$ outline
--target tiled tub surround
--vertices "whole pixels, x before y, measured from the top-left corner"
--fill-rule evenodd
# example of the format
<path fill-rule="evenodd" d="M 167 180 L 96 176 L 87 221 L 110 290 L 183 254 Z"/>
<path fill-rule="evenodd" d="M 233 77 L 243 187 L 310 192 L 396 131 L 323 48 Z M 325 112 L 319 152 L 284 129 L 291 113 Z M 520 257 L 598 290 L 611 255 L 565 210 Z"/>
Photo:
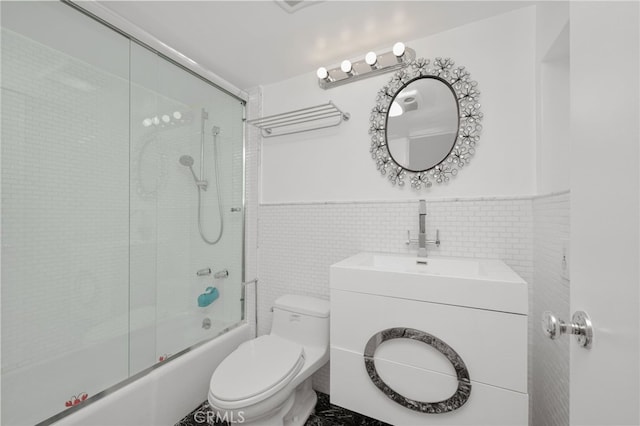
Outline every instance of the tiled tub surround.
<path fill-rule="evenodd" d="M 244 232 L 245 240 L 244 281 L 250 281 L 258 276 L 257 266 L 258 205 L 258 191 L 259 187 L 258 176 L 261 141 L 259 129 L 253 126 L 245 126 L 245 227 Z M 245 319 L 251 328 L 251 334 L 255 335 L 256 314 L 255 305 L 256 284 L 245 285 Z M 258 86 L 248 91 L 249 99 L 246 105 L 246 114 L 249 119 L 262 116 L 262 93 Z"/>
<path fill-rule="evenodd" d="M 533 244 L 534 274 L 535 290 L 533 294 L 533 304 L 530 318 L 533 325 L 533 350 L 530 356 L 533 372 L 530 385 L 532 406 L 532 424 L 539 425 L 559 426 L 569 424 L 569 346 L 572 339 L 566 338 L 551 340 L 544 335 L 539 324 L 543 312 L 548 310 L 553 312 L 560 318 L 566 321 L 571 318 L 569 299 L 570 294 L 569 281 L 562 277 L 562 241 L 570 239 L 570 194 L 565 192 L 559 194 L 534 198 L 533 203 L 534 231 Z"/>
<path fill-rule="evenodd" d="M 408 230 L 416 238 L 418 227 L 418 200 L 398 202 L 361 202 L 262 204 L 259 208 L 259 243 L 258 266 L 260 278 L 258 315 L 259 323 L 259 334 L 266 334 L 271 320 L 270 308 L 278 296 L 291 293 L 329 298 L 329 265 L 362 251 L 402 253 L 415 252 L 417 247 L 405 245 Z M 530 197 L 505 198 L 427 199 L 427 236 L 430 240 L 439 228 L 441 243 L 440 247 L 428 246 L 429 255 L 438 256 L 500 258 L 530 284 L 533 277 L 533 230 L 532 201 Z M 329 393 L 329 365 L 314 375 L 314 389 Z"/>

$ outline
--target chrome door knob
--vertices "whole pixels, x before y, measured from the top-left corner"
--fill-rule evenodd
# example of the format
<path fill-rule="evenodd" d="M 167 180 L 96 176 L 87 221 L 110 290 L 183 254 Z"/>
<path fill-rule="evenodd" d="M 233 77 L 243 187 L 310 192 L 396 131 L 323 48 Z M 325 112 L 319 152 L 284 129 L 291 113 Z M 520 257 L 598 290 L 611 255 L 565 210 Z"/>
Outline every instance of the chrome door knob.
<path fill-rule="evenodd" d="M 553 340 L 555 340 L 563 334 L 571 334 L 575 335 L 578 342 L 581 346 L 588 349 L 592 346 L 593 338 L 593 329 L 591 321 L 587 313 L 582 311 L 575 312 L 572 317 L 572 322 L 568 324 L 558 318 L 551 311 L 545 311 L 542 316 L 542 328 L 546 336 Z"/>
<path fill-rule="evenodd" d="M 553 340 L 557 339 L 562 333 L 561 328 L 561 324 L 564 325 L 563 321 L 558 319 L 553 313 L 549 311 L 545 311 L 542 316 L 542 329 L 546 336 Z"/>

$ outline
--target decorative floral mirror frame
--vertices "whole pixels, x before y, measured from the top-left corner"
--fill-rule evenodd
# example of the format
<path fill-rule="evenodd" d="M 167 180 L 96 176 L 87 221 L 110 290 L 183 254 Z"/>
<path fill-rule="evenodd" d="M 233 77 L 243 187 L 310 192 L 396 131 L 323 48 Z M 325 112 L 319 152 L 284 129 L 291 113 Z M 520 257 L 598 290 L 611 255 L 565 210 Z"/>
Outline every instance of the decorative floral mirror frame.
<path fill-rule="evenodd" d="M 454 67 L 454 61 L 448 58 L 435 58 L 432 63 L 429 59 L 419 58 L 410 62 L 407 67 L 395 73 L 389 82 L 377 93 L 376 104 L 371 113 L 369 133 L 372 135 L 370 153 L 380 173 L 387 176 L 393 185 L 404 186 L 407 174 L 412 187 L 418 190 L 431 187 L 434 181 L 439 184 L 450 180 L 450 176 L 455 176 L 464 165 L 468 164 L 475 151 L 475 147 L 479 140 L 482 127 L 480 123 L 483 117 L 479 102 L 479 92 L 476 81 L 471 80 L 469 72 L 462 66 Z M 389 153 L 386 131 L 389 109 L 396 95 L 411 82 L 424 77 L 437 77 L 448 84 L 455 95 L 458 104 L 459 118 L 459 127 L 455 142 L 447 157 L 430 169 L 419 171 L 411 171 L 398 164 Z"/>

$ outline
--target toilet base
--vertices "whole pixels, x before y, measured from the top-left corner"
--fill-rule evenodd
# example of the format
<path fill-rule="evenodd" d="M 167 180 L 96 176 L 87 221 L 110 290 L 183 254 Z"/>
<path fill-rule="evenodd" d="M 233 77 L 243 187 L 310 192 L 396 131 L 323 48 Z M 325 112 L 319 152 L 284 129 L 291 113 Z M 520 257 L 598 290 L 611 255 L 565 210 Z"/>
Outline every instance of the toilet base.
<path fill-rule="evenodd" d="M 226 419 L 231 423 L 241 423 L 248 426 L 303 426 L 308 418 L 313 413 L 317 400 L 317 396 L 311 385 L 311 378 L 308 378 L 296 388 L 294 392 L 286 399 L 284 403 L 271 411 L 260 417 L 255 419 L 245 419 L 243 411 L 229 410 L 223 411 L 222 414 L 227 414 Z"/>
<path fill-rule="evenodd" d="M 303 426 L 308 418 L 314 411 L 317 401 L 317 394 L 313 390 L 311 385 L 312 379 L 308 378 L 301 384 L 297 388 L 295 392 L 295 401 L 289 412 L 284 417 L 283 422 L 283 426 Z"/>

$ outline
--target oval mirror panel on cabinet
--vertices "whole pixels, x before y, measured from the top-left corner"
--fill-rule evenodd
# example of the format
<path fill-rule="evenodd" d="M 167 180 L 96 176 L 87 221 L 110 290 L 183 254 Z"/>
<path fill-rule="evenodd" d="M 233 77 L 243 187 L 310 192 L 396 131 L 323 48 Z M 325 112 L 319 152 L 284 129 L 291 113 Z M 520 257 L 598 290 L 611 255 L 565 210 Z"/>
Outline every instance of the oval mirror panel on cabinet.
<path fill-rule="evenodd" d="M 409 171 L 418 172 L 428 170 L 445 160 L 455 145 L 459 124 L 459 116 L 458 105 L 455 95 L 450 86 L 436 77 L 427 76 L 416 79 L 410 82 L 400 90 L 392 101 L 387 115 L 386 134 L 389 153 L 396 163 Z"/>

